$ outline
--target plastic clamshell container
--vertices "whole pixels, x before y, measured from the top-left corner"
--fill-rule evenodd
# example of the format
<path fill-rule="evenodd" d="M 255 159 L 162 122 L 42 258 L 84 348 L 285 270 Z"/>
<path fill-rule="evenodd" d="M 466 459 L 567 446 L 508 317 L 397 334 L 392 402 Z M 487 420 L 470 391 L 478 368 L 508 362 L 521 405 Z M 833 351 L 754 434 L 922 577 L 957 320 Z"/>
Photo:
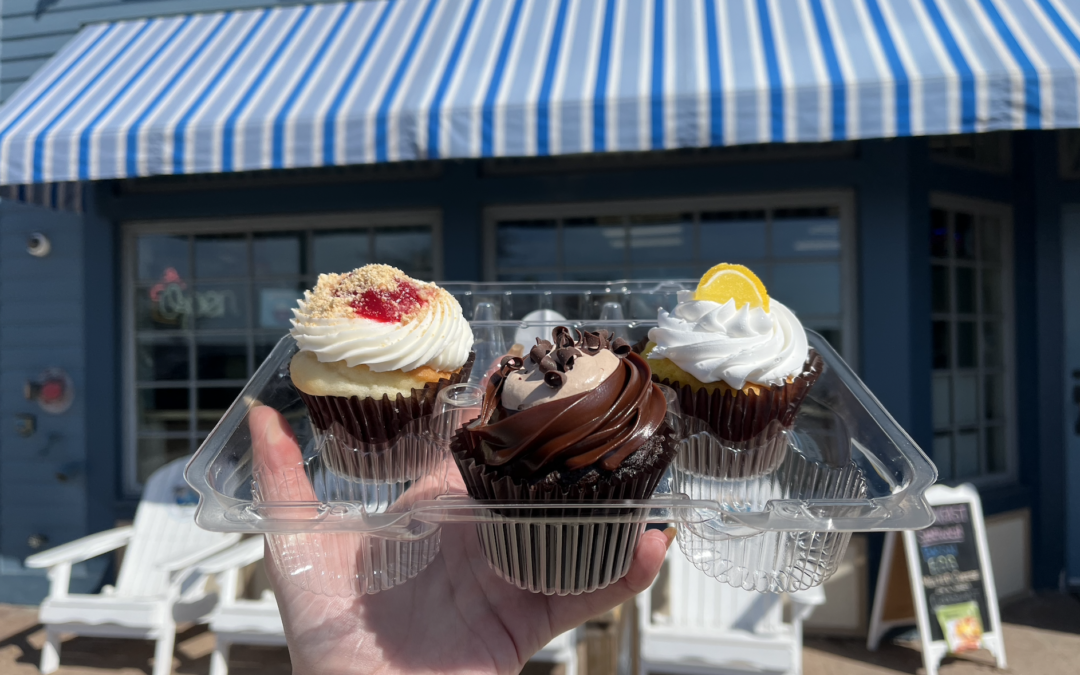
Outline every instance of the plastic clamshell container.
<path fill-rule="evenodd" d="M 289 375 L 289 361 L 298 348 L 290 336 L 281 339 L 189 463 L 185 477 L 200 496 L 196 522 L 211 531 L 267 533 L 273 560 L 292 582 L 314 593 L 341 596 L 387 590 L 422 572 L 438 553 L 442 528 L 473 525 L 481 552 L 500 576 L 522 588 L 548 594 L 574 594 L 599 589 L 625 575 L 636 540 L 647 523 L 675 524 L 682 552 L 703 572 L 735 586 L 762 591 L 794 591 L 822 583 L 837 568 L 852 532 L 917 529 L 933 522 L 923 492 L 936 481 L 936 468 L 823 338 L 808 330 L 810 345 L 824 357 L 824 369 L 802 406 L 793 427 L 783 432 L 789 455 L 777 469 L 761 475 L 727 480 L 698 472 L 692 458 L 707 450 L 731 451 L 693 419 L 682 415 L 680 451 L 650 499 L 575 503 L 527 503 L 478 501 L 467 497 L 449 451 L 449 434 L 477 415 L 483 391 L 477 385 L 510 346 L 561 325 L 590 330 L 606 329 L 635 343 L 656 321 L 619 318 L 533 322 L 493 319 L 490 302 L 473 307 L 476 362 L 470 384 L 455 385 L 442 391 L 434 415 L 414 422 L 398 440 L 402 452 L 435 453 L 410 465 L 425 467 L 394 482 L 375 483 L 337 474 L 322 461 L 322 445 L 334 441 L 314 432 Z M 255 456 L 266 415 L 281 415 L 295 433 L 295 446 L 269 463 Z"/>

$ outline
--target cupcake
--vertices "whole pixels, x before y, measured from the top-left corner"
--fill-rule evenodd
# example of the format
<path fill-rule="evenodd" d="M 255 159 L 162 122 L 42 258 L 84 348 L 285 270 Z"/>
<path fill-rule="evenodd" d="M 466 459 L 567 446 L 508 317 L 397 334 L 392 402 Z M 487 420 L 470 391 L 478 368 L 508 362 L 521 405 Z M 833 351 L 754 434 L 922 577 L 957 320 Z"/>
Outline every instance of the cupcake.
<path fill-rule="evenodd" d="M 719 264 L 704 274 L 695 292 L 679 291 L 677 304 L 670 312 L 659 310 L 657 327 L 650 330 L 643 350 L 656 380 L 675 389 L 684 415 L 699 419 L 720 441 L 720 447 L 706 449 L 707 444 L 696 444 L 697 452 L 680 451 L 679 466 L 694 473 L 725 479 L 744 478 L 771 472 L 784 460 L 788 447 L 785 431 L 791 428 L 800 405 L 822 371 L 823 360 L 808 344 L 805 331 L 792 311 L 768 295 L 763 283 L 748 269 L 740 265 Z"/>
<path fill-rule="evenodd" d="M 338 475 L 353 478 L 396 481 L 415 477 L 424 470 L 412 459 L 399 456 L 390 447 L 408 423 L 430 413 L 437 393 L 446 386 L 467 380 L 471 369 L 473 334 L 456 299 L 437 285 L 414 280 L 390 265 L 368 265 L 345 274 L 321 274 L 313 291 L 306 291 L 295 310 L 291 334 L 299 347 L 290 364 L 291 380 L 307 406 L 314 428 L 323 436 L 322 459 Z"/>
<path fill-rule="evenodd" d="M 582 332 L 576 341 L 566 327 L 553 330 L 552 341 L 539 340 L 525 358 L 507 356 L 489 380 L 479 417 L 461 429 L 452 440 L 451 449 L 472 498 L 543 504 L 649 498 L 675 454 L 677 440 L 662 390 L 652 382 L 649 366 L 623 339 L 611 340 L 609 333 Z M 607 523 L 586 522 L 593 511 L 583 513 L 561 509 L 498 509 L 492 522 L 478 524 L 482 547 L 491 565 L 501 576 L 522 588 L 549 594 L 574 594 L 602 588 L 625 575 L 644 525 L 629 513 L 606 509 Z"/>

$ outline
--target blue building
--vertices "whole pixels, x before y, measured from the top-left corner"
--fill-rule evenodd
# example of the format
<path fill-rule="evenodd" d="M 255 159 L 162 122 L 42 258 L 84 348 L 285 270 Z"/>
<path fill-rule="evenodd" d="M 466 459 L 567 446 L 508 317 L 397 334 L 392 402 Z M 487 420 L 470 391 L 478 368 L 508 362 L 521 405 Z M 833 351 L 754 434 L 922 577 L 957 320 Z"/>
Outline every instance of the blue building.
<path fill-rule="evenodd" d="M 35 549 L 68 541 L 131 517 L 143 481 L 157 466 L 193 451 L 288 325 L 288 308 L 318 274 L 378 260 L 425 278 L 448 280 L 545 280 L 694 277 L 719 260 L 749 264 L 806 325 L 826 335 L 937 464 L 944 482 L 974 481 L 982 494 L 1001 596 L 1080 582 L 1080 499 L 1065 487 L 1080 480 L 1075 389 L 1080 383 L 1080 190 L 1080 122 L 1080 12 L 1059 2 L 863 0 L 750 1 L 730 0 L 386 0 L 272 8 L 257 0 L 84 3 L 74 0 L 9 0 L 3 7 L 0 136 L 0 274 L 0 602 L 37 602 L 47 591 L 46 579 L 20 562 Z M 817 620 L 819 630 L 858 633 L 864 626 L 880 540 L 857 538 Z M 49 368 L 63 368 L 74 383 L 72 407 L 52 415 L 23 394 Z M 98 559 L 76 569 L 76 587 L 102 584 L 109 562 Z M 51 243 L 44 257 L 27 251 L 34 232 Z"/>

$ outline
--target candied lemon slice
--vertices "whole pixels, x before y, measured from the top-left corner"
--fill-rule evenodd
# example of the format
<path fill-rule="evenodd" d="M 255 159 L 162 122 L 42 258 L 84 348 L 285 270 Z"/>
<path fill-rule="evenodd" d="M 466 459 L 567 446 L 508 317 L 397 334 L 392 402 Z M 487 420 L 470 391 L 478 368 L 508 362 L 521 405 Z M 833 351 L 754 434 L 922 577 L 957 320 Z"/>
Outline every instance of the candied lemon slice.
<path fill-rule="evenodd" d="M 734 298 L 737 309 L 747 304 L 752 308 L 763 308 L 767 313 L 769 309 L 769 298 L 764 285 L 756 275 L 745 266 L 725 263 L 721 263 L 710 269 L 701 279 L 694 295 L 694 299 L 711 301 L 723 304 Z"/>

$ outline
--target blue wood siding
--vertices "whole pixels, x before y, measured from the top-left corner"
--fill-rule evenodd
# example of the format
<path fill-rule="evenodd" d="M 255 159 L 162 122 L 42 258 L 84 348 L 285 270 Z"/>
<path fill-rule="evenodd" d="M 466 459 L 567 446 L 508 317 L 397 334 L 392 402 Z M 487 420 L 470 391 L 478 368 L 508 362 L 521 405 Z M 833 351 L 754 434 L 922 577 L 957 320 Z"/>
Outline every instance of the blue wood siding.
<path fill-rule="evenodd" d="M 97 398 L 102 395 L 114 399 L 114 376 L 110 373 L 102 377 L 101 365 L 90 363 L 98 356 L 90 350 L 102 337 L 87 335 L 92 313 L 102 311 L 99 294 L 111 295 L 111 283 L 88 285 L 89 272 L 112 262 L 108 254 L 102 261 L 86 255 L 92 251 L 101 256 L 101 242 L 87 243 L 86 238 L 101 234 L 93 219 L 5 202 L 0 205 L 0 420 L 0 520 L 0 602 L 37 602 L 48 588 L 43 571 L 22 569 L 21 560 L 32 551 L 27 541 L 33 535 L 44 535 L 49 546 L 59 544 L 113 525 L 115 437 L 109 430 L 114 425 L 115 405 Z M 48 415 L 22 396 L 24 383 L 49 367 L 64 367 L 76 385 L 73 407 L 61 415 Z M 85 589 L 96 585 L 108 561 L 104 559 L 80 566 L 73 577 L 75 587 Z M 52 240 L 52 254 L 39 260 L 25 252 L 28 233 L 42 232 Z M 37 416 L 37 432 L 27 439 L 17 436 L 13 422 L 18 413 L 31 413 Z M 104 365 L 112 371 L 115 362 L 107 351 Z M 113 248 L 109 228 L 105 228 L 105 246 Z M 105 338 L 113 342 L 111 327 L 105 327 Z M 111 322 L 111 310 L 105 310 L 105 318 Z"/>

